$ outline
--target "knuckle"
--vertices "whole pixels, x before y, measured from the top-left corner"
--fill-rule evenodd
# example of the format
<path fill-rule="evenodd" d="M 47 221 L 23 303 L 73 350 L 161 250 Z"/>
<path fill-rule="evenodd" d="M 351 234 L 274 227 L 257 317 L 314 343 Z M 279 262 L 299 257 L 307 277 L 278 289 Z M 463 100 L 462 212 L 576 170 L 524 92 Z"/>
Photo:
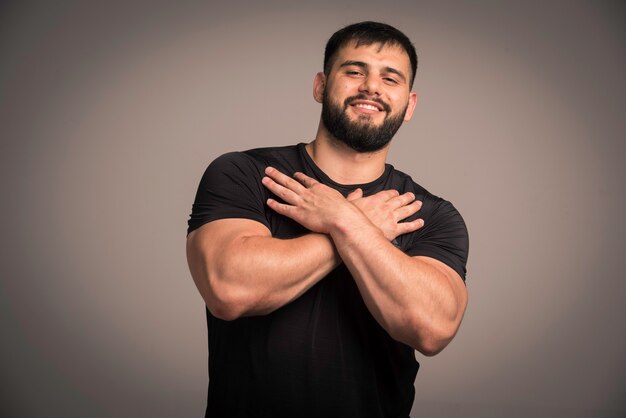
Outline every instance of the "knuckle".
<path fill-rule="evenodd" d="M 297 188 L 298 186 L 302 186 L 301 185 L 297 180 L 291 178 L 287 178 L 285 185 L 290 189 L 293 190 Z"/>
<path fill-rule="evenodd" d="M 391 189 L 389 190 L 385 190 L 375 195 L 377 198 L 387 200 L 392 198 L 396 196 L 398 196 L 398 192 L 395 190 Z"/>

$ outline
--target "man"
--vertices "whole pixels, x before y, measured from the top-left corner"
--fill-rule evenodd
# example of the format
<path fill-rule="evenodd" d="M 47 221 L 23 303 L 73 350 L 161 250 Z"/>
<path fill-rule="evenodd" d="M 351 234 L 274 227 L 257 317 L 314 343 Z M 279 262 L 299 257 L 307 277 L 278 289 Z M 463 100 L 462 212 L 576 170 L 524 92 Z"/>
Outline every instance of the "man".
<path fill-rule="evenodd" d="M 464 281 L 468 247 L 467 227 L 452 204 L 436 197 L 385 162 L 391 139 L 402 123 L 411 119 L 418 97 L 411 90 L 417 66 L 415 50 L 409 39 L 394 27 L 374 22 L 362 22 L 338 30 L 327 43 L 323 70 L 314 79 L 314 97 L 323 107 L 316 138 L 310 143 L 286 147 L 264 148 L 223 155 L 210 164 L 201 181 L 189 222 L 187 253 L 191 274 L 207 306 L 209 341 L 209 381 L 207 417 L 408 417 L 414 398 L 414 380 L 419 366 L 414 356 L 414 349 L 432 356 L 448 345 L 459 327 L 468 300 Z"/>

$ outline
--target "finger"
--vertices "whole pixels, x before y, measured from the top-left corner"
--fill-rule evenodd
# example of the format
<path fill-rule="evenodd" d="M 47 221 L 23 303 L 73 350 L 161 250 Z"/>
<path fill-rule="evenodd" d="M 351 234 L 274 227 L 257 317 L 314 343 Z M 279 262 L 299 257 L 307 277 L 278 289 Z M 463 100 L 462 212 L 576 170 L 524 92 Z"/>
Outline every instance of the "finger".
<path fill-rule="evenodd" d="M 299 193 L 305 189 L 300 183 L 289 176 L 272 167 L 267 167 L 265 170 L 265 174 L 273 180 L 280 185 L 289 189 L 297 193 Z"/>
<path fill-rule="evenodd" d="M 281 215 L 286 216 L 292 218 L 293 212 L 297 207 L 279 202 L 269 197 L 266 202 L 269 207 L 276 212 Z"/>
<path fill-rule="evenodd" d="M 409 205 L 410 203 L 415 201 L 415 196 L 412 192 L 408 192 L 401 195 L 399 195 L 389 200 L 388 203 L 393 206 L 392 207 L 396 208 L 400 208 Z"/>
<path fill-rule="evenodd" d="M 384 201 L 387 201 L 398 196 L 399 194 L 398 190 L 392 189 L 388 189 L 390 190 L 385 190 L 378 192 L 371 196 L 369 197 L 378 198 Z"/>
<path fill-rule="evenodd" d="M 348 193 L 347 200 L 350 201 L 356 200 L 363 197 L 363 192 L 361 188 L 357 188 L 349 194 Z"/>
<path fill-rule="evenodd" d="M 297 204 L 299 200 L 299 195 L 295 192 L 286 187 L 283 186 L 275 181 L 271 178 L 266 176 L 262 178 L 262 184 L 271 192 L 275 195 L 279 197 L 284 201 L 291 204 Z"/>
<path fill-rule="evenodd" d="M 421 209 L 422 205 L 422 201 L 414 201 L 407 205 L 397 208 L 394 213 L 395 219 L 398 221 L 405 219 L 415 214 Z"/>
<path fill-rule="evenodd" d="M 295 172 L 294 177 L 295 179 L 306 187 L 308 188 L 320 182 L 300 172 Z"/>
<path fill-rule="evenodd" d="M 408 233 L 413 232 L 419 229 L 424 226 L 424 222 L 423 219 L 418 219 L 408 222 L 404 222 L 398 223 L 398 232 L 399 230 L 398 236 L 401 235 Z"/>

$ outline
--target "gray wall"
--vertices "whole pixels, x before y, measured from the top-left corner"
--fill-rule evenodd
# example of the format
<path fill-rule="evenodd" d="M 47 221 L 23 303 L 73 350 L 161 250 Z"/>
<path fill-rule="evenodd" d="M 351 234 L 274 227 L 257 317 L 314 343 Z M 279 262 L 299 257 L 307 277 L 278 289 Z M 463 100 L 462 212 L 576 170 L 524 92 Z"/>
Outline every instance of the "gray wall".
<path fill-rule="evenodd" d="M 413 120 L 395 137 L 390 161 L 435 193 L 450 199 L 467 219 L 471 238 L 468 284 L 470 302 L 462 328 L 453 343 L 438 356 L 421 360 L 414 417 L 553 417 L 622 416 L 626 410 L 626 339 L 623 322 L 626 313 L 624 191 L 626 68 L 625 6 L 623 2 L 478 2 L 387 2 L 330 0 L 310 2 L 231 2 L 218 6 L 168 2 L 90 2 L 4 3 L 0 12 L 0 116 L 2 215 L 0 322 L 3 332 L 0 355 L 2 416 L 191 417 L 202 415 L 206 391 L 206 334 L 203 305 L 188 274 L 184 253 L 186 221 L 200 176 L 211 159 L 226 151 L 312 140 L 320 109 L 311 96 L 313 75 L 320 69 L 324 42 L 340 26 L 367 18 L 396 24 L 414 40 L 421 60 L 415 88 L 421 98 Z"/>

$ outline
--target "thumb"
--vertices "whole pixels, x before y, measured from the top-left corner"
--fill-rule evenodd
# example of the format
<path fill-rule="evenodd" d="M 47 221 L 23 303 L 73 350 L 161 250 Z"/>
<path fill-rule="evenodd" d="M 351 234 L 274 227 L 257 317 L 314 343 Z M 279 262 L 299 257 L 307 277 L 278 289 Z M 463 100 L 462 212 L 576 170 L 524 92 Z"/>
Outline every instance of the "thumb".
<path fill-rule="evenodd" d="M 347 198 L 348 201 L 352 201 L 363 197 L 363 192 L 361 188 L 357 188 L 348 195 Z"/>

